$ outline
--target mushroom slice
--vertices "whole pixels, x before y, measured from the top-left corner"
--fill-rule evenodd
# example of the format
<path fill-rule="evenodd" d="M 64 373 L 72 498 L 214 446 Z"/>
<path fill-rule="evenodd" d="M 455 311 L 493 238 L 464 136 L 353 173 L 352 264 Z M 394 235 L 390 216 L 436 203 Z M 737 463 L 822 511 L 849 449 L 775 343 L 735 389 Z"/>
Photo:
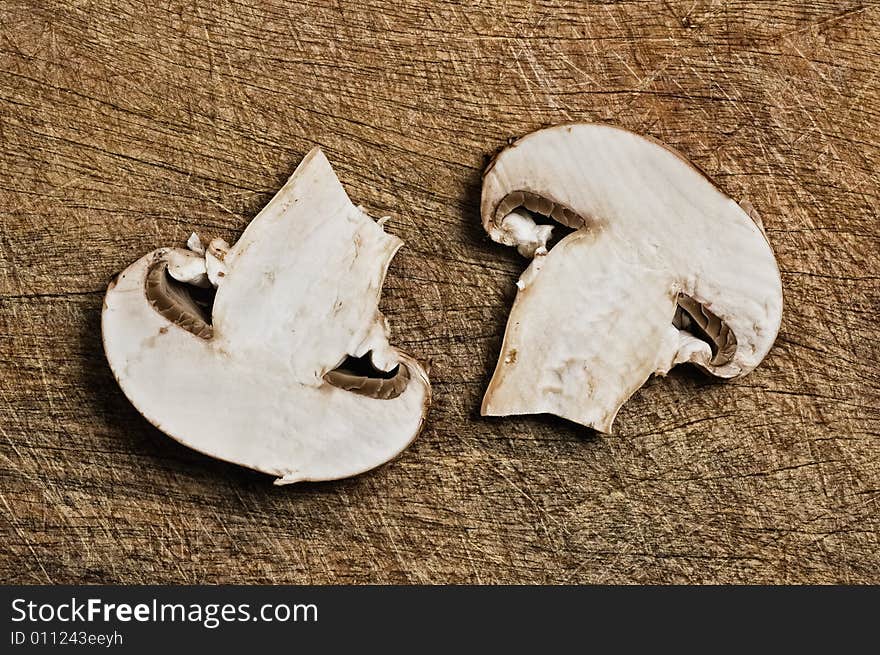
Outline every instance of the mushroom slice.
<path fill-rule="evenodd" d="M 110 366 L 127 397 L 150 422 L 179 442 L 211 456 L 277 476 L 277 483 L 344 478 L 367 471 L 395 457 L 415 438 L 423 423 L 431 396 L 427 375 L 417 361 L 389 345 L 387 323 L 377 307 L 388 264 L 402 243 L 350 201 L 323 153 L 317 149 L 309 153 L 282 189 L 253 220 L 233 247 L 215 239 L 205 250 L 197 238 L 190 238 L 190 250 L 164 248 L 151 252 L 124 270 L 108 288 L 102 316 L 103 343 Z"/>
<path fill-rule="evenodd" d="M 607 433 L 620 407 L 653 373 L 663 375 L 675 364 L 690 362 L 721 378 L 739 377 L 754 369 L 769 351 L 779 329 L 782 307 L 781 281 L 773 253 L 754 210 L 727 197 L 681 155 L 660 143 L 605 124 L 571 124 L 543 129 L 518 140 L 497 155 L 484 173 L 481 209 L 483 226 L 492 239 L 534 258 L 518 282 L 519 291 L 510 314 L 498 364 L 483 401 L 482 415 L 551 413 Z M 551 248 L 547 223 L 556 221 L 572 231 Z"/>

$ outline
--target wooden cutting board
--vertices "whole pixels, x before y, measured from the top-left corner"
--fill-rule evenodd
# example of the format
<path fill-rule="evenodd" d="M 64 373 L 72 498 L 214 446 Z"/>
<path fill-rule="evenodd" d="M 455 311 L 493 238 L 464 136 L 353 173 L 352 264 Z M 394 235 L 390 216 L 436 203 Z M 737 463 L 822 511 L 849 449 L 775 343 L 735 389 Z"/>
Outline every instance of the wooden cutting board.
<path fill-rule="evenodd" d="M 758 2 L 703 0 L 636 2 L 406 0 L 355 2 L 226 1 L 114 2 L 0 0 L 0 454 L 0 521 L 6 541 L 0 557 L 0 582 L 335 582 L 880 582 L 880 345 L 880 230 L 878 219 L 880 8 L 858 1 Z M 177 444 L 143 421 L 117 387 L 102 354 L 99 323 L 104 288 L 115 272 L 154 247 L 182 244 L 192 230 L 232 241 L 315 144 L 325 149 L 351 196 L 407 242 L 390 269 L 382 304 L 397 343 L 431 365 L 435 399 L 426 430 L 401 458 L 356 480 L 275 488 L 268 477 L 208 459 Z M 786 305 L 781 334 L 765 362 L 746 378 L 723 384 L 687 369 L 651 381 L 621 410 L 613 436 L 600 436 L 551 416 L 482 420 L 478 410 L 525 259 L 487 240 L 479 224 L 480 173 L 486 158 L 511 138 L 547 124 L 572 121 L 607 121 L 659 138 L 686 154 L 736 199 L 747 198 L 759 209 L 781 266 Z"/>

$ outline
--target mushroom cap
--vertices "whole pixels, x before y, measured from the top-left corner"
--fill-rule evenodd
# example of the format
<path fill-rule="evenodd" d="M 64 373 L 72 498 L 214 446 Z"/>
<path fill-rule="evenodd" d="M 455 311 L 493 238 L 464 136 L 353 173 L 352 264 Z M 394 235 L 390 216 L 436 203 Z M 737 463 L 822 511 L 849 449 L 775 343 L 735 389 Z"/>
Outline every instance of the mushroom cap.
<path fill-rule="evenodd" d="M 378 303 L 387 268 L 401 243 L 350 201 L 320 149 L 311 150 L 281 190 L 248 226 L 237 243 L 228 250 L 214 243 L 219 283 L 209 321 L 166 272 L 169 261 L 179 261 L 187 251 L 162 247 L 142 257 L 124 270 L 108 288 L 101 319 L 105 352 L 115 376 L 130 402 L 156 427 L 187 446 L 214 457 L 277 476 L 277 483 L 344 478 L 373 468 L 397 456 L 419 433 L 431 398 L 427 373 L 413 358 L 391 347 Z M 372 378 L 344 369 L 351 358 L 367 359 L 376 369 Z"/>
<path fill-rule="evenodd" d="M 758 365 L 771 348 L 780 325 L 782 306 L 781 280 L 774 256 L 762 227 L 746 210 L 719 190 L 684 157 L 661 143 L 609 125 L 571 124 L 543 129 L 525 136 L 498 153 L 484 173 L 481 209 L 483 226 L 493 240 L 536 256 L 520 279 L 496 370 L 483 401 L 483 415 L 552 413 L 608 433 L 620 407 L 653 373 L 664 374 L 677 363 L 691 362 L 724 379 L 744 375 Z M 533 221 L 539 214 L 575 230 L 547 251 L 546 227 Z"/>

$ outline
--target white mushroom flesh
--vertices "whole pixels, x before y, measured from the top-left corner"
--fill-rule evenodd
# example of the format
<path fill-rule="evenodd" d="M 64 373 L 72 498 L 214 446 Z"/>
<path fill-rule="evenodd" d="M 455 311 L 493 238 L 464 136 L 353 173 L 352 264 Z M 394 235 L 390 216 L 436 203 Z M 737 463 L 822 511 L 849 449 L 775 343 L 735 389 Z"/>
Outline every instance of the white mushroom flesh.
<path fill-rule="evenodd" d="M 278 483 L 343 478 L 369 470 L 395 457 L 417 436 L 431 396 L 426 372 L 414 359 L 390 346 L 388 327 L 377 307 L 387 267 L 402 243 L 351 203 L 320 149 L 309 153 L 287 183 L 251 223 L 233 247 L 214 239 L 205 253 L 202 270 L 218 290 L 211 307 L 181 283 L 199 276 L 170 277 L 170 262 L 186 261 L 199 250 L 200 240 L 190 238 L 190 250 L 162 248 L 143 257 L 122 272 L 107 291 L 102 319 L 105 350 L 113 372 L 129 399 L 146 418 L 173 438 L 203 453 L 277 476 Z"/>
<path fill-rule="evenodd" d="M 482 404 L 483 415 L 551 413 L 608 433 L 620 406 L 653 374 L 664 374 L 674 365 L 690 361 L 719 377 L 730 378 L 750 372 L 770 350 L 779 328 L 783 300 L 779 272 L 756 211 L 747 203 L 745 209 L 723 194 L 682 156 L 657 142 L 608 125 L 582 124 L 551 127 L 526 136 L 499 153 L 484 173 L 481 209 L 483 224 L 492 239 L 535 257 L 519 281 L 497 367 Z M 547 252 L 546 243 L 535 238 L 537 216 L 575 229 Z M 522 218 L 531 215 L 533 228 Z"/>

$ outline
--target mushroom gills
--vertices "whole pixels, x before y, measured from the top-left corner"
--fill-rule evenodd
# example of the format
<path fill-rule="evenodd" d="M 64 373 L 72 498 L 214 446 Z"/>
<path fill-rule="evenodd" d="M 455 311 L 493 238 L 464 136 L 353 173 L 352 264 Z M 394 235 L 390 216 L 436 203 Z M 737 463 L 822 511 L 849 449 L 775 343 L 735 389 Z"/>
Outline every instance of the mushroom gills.
<path fill-rule="evenodd" d="M 409 371 L 405 365 L 399 364 L 389 371 L 382 371 L 375 366 L 372 361 L 372 351 L 360 357 L 348 355 L 339 366 L 325 374 L 324 380 L 334 386 L 361 395 L 384 400 L 396 398 L 405 390 L 410 378 Z"/>
<path fill-rule="evenodd" d="M 546 254 L 567 235 L 588 225 L 588 221 L 566 205 L 530 191 L 520 190 L 509 193 L 498 206 L 495 214 L 510 236 L 510 245 L 516 245 L 520 254 L 529 258 Z"/>
<path fill-rule="evenodd" d="M 731 362 L 736 352 L 737 344 L 736 337 L 729 326 L 703 304 L 686 294 L 680 293 L 677 302 L 673 323 L 674 327 L 682 331 L 689 333 L 698 339 L 707 343 L 711 347 L 712 357 L 709 363 L 714 366 L 721 366 Z"/>
<path fill-rule="evenodd" d="M 524 190 L 518 190 L 510 193 L 500 202 L 495 215 L 501 219 L 517 209 L 524 208 L 534 214 L 539 214 L 554 220 L 561 225 L 574 230 L 586 227 L 587 221 L 575 211 L 561 203 L 557 202 L 539 194 Z"/>
<path fill-rule="evenodd" d="M 518 190 L 508 193 L 497 206 L 496 213 L 497 218 L 502 219 L 512 212 L 523 208 L 534 214 L 538 214 L 554 221 L 565 227 L 574 230 L 584 228 L 588 222 L 574 210 L 562 203 L 558 202 L 539 194 L 525 190 Z"/>
<path fill-rule="evenodd" d="M 213 328 L 211 322 L 211 312 L 216 291 L 215 287 L 205 288 L 181 282 L 172 277 L 168 270 L 168 262 L 163 258 L 151 266 L 146 276 L 145 285 L 145 295 L 151 306 L 162 316 L 176 325 L 203 339 L 210 339 L 213 335 Z"/>

